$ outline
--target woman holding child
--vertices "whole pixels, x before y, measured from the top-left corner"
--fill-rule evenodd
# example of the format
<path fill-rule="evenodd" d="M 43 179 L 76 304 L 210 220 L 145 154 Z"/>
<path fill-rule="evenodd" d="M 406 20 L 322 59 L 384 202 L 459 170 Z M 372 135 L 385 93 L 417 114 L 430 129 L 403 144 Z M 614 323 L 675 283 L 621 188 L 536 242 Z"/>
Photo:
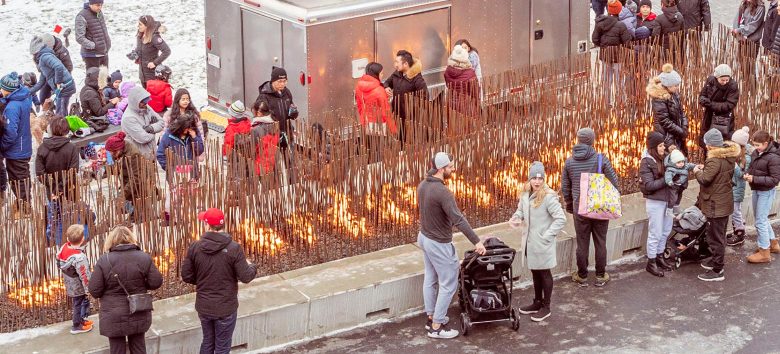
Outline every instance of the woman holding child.
<path fill-rule="evenodd" d="M 639 170 L 641 180 L 640 189 L 646 201 L 646 210 L 648 217 L 648 235 L 646 247 L 648 260 L 646 270 L 654 276 L 663 277 L 665 270 L 670 272 L 671 268 L 666 264 L 662 256 L 666 245 L 666 239 L 672 229 L 673 217 L 667 210 L 670 205 L 671 186 L 665 182 L 665 167 L 664 160 L 666 153 L 665 136 L 657 131 L 653 131 L 648 134 L 646 141 L 646 150 L 643 154 Z"/>

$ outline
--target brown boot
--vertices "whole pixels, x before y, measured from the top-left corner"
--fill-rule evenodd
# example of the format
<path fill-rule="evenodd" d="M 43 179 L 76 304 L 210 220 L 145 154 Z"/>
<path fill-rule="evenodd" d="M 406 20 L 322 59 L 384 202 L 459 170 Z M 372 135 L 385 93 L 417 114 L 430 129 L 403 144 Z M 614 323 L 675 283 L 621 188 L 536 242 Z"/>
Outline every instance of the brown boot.
<path fill-rule="evenodd" d="M 773 239 L 771 240 L 770 241 L 770 252 L 773 253 L 780 253 L 780 244 L 777 239 Z"/>
<path fill-rule="evenodd" d="M 747 262 L 757 264 L 762 263 L 768 263 L 771 261 L 770 250 L 768 249 L 759 249 L 757 252 L 747 257 Z"/>

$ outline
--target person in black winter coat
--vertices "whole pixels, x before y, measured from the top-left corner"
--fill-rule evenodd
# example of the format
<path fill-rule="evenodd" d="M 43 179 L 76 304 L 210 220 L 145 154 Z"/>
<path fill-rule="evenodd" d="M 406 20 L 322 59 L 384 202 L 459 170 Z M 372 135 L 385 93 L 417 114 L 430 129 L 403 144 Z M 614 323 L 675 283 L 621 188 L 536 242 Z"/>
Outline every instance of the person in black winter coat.
<path fill-rule="evenodd" d="M 410 118 L 406 108 L 406 95 L 411 94 L 418 98 L 428 100 L 428 94 L 427 85 L 422 75 L 422 64 L 420 58 L 414 58 L 411 53 L 405 50 L 398 50 L 394 63 L 395 71 L 384 83 L 388 95 L 392 97 L 391 111 L 400 117 L 401 121 L 399 129 L 399 138 L 402 142 L 406 142 L 406 120 Z"/>
<path fill-rule="evenodd" d="M 99 117 L 107 115 L 108 110 L 114 108 L 119 101 L 119 98 L 112 99 L 105 103 L 103 95 L 100 89 L 99 78 L 100 68 L 88 68 L 85 79 L 85 84 L 80 93 L 80 98 L 82 109 L 82 118 Z"/>
<path fill-rule="evenodd" d="M 139 57 L 135 60 L 139 65 L 139 75 L 140 81 L 144 88 L 146 87 L 146 82 L 155 79 L 155 68 L 160 65 L 170 56 L 171 52 L 170 48 L 160 35 L 166 31 L 166 27 L 149 15 L 144 15 L 139 18 L 138 27 L 137 40 L 135 52 Z"/>
<path fill-rule="evenodd" d="M 701 135 L 699 139 L 699 144 L 704 150 L 703 134 L 713 128 L 718 129 L 726 140 L 730 140 L 735 130 L 735 119 L 733 112 L 740 98 L 740 93 L 738 85 L 735 81 L 731 79 L 732 71 L 728 65 L 724 64 L 720 64 L 715 69 L 713 75 L 708 78 L 699 95 L 699 104 L 706 109 L 705 111 L 701 127 Z M 713 122 L 713 117 L 718 117 L 717 122 Z"/>
<path fill-rule="evenodd" d="M 648 216 L 648 235 L 646 249 L 648 260 L 646 270 L 653 275 L 660 277 L 664 276 L 664 272 L 672 269 L 664 262 L 663 255 L 666 246 L 666 239 L 671 231 L 674 217 L 666 212 L 671 198 L 670 187 L 665 182 L 664 175 L 665 171 L 664 160 L 666 154 L 663 135 L 655 131 L 651 131 L 648 135 L 646 141 L 646 149 L 643 154 L 639 167 L 640 189 L 645 199 L 646 212 Z"/>
<path fill-rule="evenodd" d="M 273 67 L 270 81 L 265 82 L 259 86 L 259 95 L 254 106 L 257 106 L 263 102 L 269 107 L 273 120 L 279 122 L 280 132 L 281 133 L 279 145 L 281 149 L 285 150 L 293 145 L 293 136 L 294 130 L 293 125 L 290 121 L 298 118 L 299 113 L 293 101 L 292 93 L 287 87 L 287 74 L 284 68 Z"/>
<path fill-rule="evenodd" d="M 36 175 L 46 188 L 47 198 L 58 198 L 63 197 L 68 200 L 75 201 L 76 181 L 70 179 L 76 174 L 69 174 L 68 171 L 79 167 L 79 151 L 77 147 L 70 142 L 70 138 L 67 136 L 70 131 L 68 122 L 61 116 L 57 116 L 50 122 L 49 127 L 51 137 L 45 138 L 37 150 L 35 163 L 36 167 Z"/>
<path fill-rule="evenodd" d="M 83 9 L 77 15 L 75 21 L 75 32 L 76 40 L 81 46 L 81 55 L 85 63 L 86 69 L 94 67 L 104 66 L 108 67 L 109 63 L 108 58 L 108 53 L 111 47 L 111 40 L 107 28 L 104 13 L 102 12 L 103 0 L 88 0 L 84 5 Z"/>
<path fill-rule="evenodd" d="M 191 244 L 182 263 L 182 278 L 184 282 L 195 285 L 197 293 L 195 307 L 202 325 L 203 339 L 199 353 L 229 353 L 231 346 L 232 334 L 236 324 L 238 304 L 238 281 L 249 283 L 256 277 L 257 267 L 248 262 L 240 245 L 233 240 L 229 234 L 222 232 L 225 227 L 225 218 L 222 210 L 211 208 L 199 214 L 198 219 L 209 224 L 209 230 L 197 241 Z"/>
<path fill-rule="evenodd" d="M 674 60 L 672 59 L 684 54 L 684 36 L 683 32 L 684 26 L 684 17 L 679 11 L 676 5 L 676 0 L 662 0 L 662 13 L 655 19 L 660 28 L 661 37 L 661 44 L 668 62 Z"/>
<path fill-rule="evenodd" d="M 605 82 L 605 95 L 607 104 L 611 104 L 612 100 L 612 88 L 614 82 L 616 87 L 615 90 L 618 94 L 622 92 L 621 85 L 616 85 L 620 80 L 620 72 L 621 64 L 619 58 L 619 47 L 630 42 L 633 37 L 623 22 L 619 21 L 618 17 L 610 14 L 597 17 L 592 37 L 592 41 L 594 45 L 600 47 L 599 53 L 599 57 L 604 66 L 603 73 L 603 79 Z M 622 7 L 618 1 L 610 5 L 610 12 L 615 7 Z"/>
<path fill-rule="evenodd" d="M 682 15 L 684 20 L 684 28 L 688 29 L 700 27 L 703 30 L 709 30 L 711 26 L 711 16 L 709 0 L 679 0 L 677 7 L 679 11 Z"/>
<path fill-rule="evenodd" d="M 666 63 L 663 67 L 662 73 L 657 76 L 650 79 L 646 91 L 648 95 L 652 100 L 653 118 L 653 124 L 654 130 L 665 136 L 665 146 L 671 151 L 670 147 L 674 146 L 681 151 L 683 155 L 688 156 L 686 141 L 688 134 L 688 119 L 682 109 L 682 105 L 679 96 L 680 85 L 682 80 L 679 74 L 674 70 L 673 65 Z"/>
<path fill-rule="evenodd" d="M 109 338 L 110 353 L 125 353 L 125 347 L 129 345 L 131 353 L 146 353 L 145 334 L 152 325 L 152 315 L 151 311 L 138 312 L 130 314 L 128 294 L 142 294 L 159 288 L 163 282 L 162 276 L 152 259 L 150 255 L 141 250 L 138 244 L 136 236 L 126 227 L 120 226 L 113 229 L 105 241 L 103 249 L 105 253 L 100 257 L 95 265 L 89 283 L 89 291 L 93 298 L 100 299 L 99 328 L 100 334 Z"/>
<path fill-rule="evenodd" d="M 771 0 L 767 11 L 762 34 L 761 44 L 767 51 L 772 49 L 773 46 L 776 41 L 777 31 L 780 26 L 780 8 L 778 5 L 778 0 Z"/>

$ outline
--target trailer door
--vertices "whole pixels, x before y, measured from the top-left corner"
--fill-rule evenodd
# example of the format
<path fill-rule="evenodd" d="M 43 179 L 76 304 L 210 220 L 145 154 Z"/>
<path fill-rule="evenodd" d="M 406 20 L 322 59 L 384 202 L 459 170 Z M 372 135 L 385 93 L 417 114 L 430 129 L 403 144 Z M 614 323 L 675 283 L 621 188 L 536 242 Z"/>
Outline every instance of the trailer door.
<path fill-rule="evenodd" d="M 272 18 L 244 9 L 242 13 L 243 28 L 243 55 L 244 101 L 247 107 L 251 106 L 259 94 L 259 86 L 266 81 L 270 80 L 272 66 L 283 67 L 282 44 L 282 25 L 281 20 Z"/>
<path fill-rule="evenodd" d="M 545 0 L 531 0 L 531 28 L 530 32 L 531 52 L 531 63 L 532 65 L 552 60 L 569 55 L 570 31 L 569 18 L 570 20 L 569 5 L 570 0 L 557 0 L 553 1 Z"/>
<path fill-rule="evenodd" d="M 225 19 L 238 18 L 241 10 L 239 4 L 226 0 L 205 0 L 205 31 L 207 47 L 207 91 L 209 98 L 209 103 L 224 109 L 226 104 L 243 98 L 243 91 L 241 41 L 241 25 L 239 21 L 225 21 Z"/>

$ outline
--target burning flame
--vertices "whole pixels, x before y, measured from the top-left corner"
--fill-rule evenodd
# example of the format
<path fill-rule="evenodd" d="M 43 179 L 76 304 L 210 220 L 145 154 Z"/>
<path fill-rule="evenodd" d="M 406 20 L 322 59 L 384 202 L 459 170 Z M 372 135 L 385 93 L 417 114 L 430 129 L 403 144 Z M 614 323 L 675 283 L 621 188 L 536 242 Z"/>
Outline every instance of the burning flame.
<path fill-rule="evenodd" d="M 157 267 L 160 273 L 164 274 L 168 272 L 176 263 L 176 255 L 171 249 L 167 248 L 162 254 L 153 258 L 154 263 Z"/>
<path fill-rule="evenodd" d="M 286 219 L 287 224 L 291 227 L 292 231 L 296 236 L 305 241 L 309 244 L 312 244 L 316 238 L 314 234 L 314 228 L 312 224 L 309 219 L 302 216 L 298 214 L 294 214 L 291 218 Z"/>
<path fill-rule="evenodd" d="M 484 185 L 473 186 L 466 183 L 460 175 L 453 174 L 452 178 L 448 180 L 447 185 L 450 190 L 457 196 L 463 198 L 475 199 L 478 206 L 489 206 L 491 201 L 491 196 Z"/>
<path fill-rule="evenodd" d="M 345 195 L 332 190 L 329 192 L 333 199 L 332 206 L 327 209 L 327 214 L 330 218 L 329 221 L 332 225 L 343 228 L 354 237 L 358 237 L 367 233 L 366 221 L 365 217 L 357 217 L 349 211 L 349 206 L 351 203 L 351 199 Z"/>
<path fill-rule="evenodd" d="M 15 288 L 14 284 L 9 285 L 9 289 L 15 289 L 6 294 L 8 298 L 16 301 L 20 304 L 25 307 L 43 303 L 53 303 L 62 298 L 66 291 L 66 289 L 62 278 L 59 278 L 50 280 L 40 285 L 35 285 L 19 288 Z"/>
<path fill-rule="evenodd" d="M 274 230 L 270 228 L 263 227 L 263 225 L 251 218 L 248 218 L 238 225 L 237 230 L 238 234 L 243 234 L 248 245 L 257 249 L 267 249 L 269 254 L 273 255 L 280 250 L 283 244 L 282 240 Z"/>
<path fill-rule="evenodd" d="M 392 198 L 392 185 L 385 185 L 382 187 L 381 200 L 377 205 L 373 195 L 366 195 L 366 206 L 369 211 L 371 211 L 378 207 L 381 213 L 380 215 L 382 219 L 395 223 L 405 225 L 411 224 L 411 216 L 400 208 Z"/>

